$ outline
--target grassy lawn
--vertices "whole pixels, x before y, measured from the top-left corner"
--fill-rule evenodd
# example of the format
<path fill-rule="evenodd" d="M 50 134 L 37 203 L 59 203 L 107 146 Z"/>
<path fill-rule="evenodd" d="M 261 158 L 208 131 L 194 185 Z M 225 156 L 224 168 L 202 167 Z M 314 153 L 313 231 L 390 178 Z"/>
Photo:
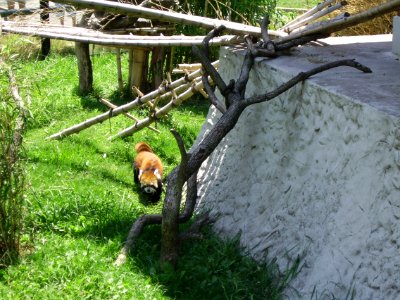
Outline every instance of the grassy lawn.
<path fill-rule="evenodd" d="M 277 0 L 277 7 L 294 8 L 311 8 L 323 1 L 315 0 Z"/>
<path fill-rule="evenodd" d="M 203 123 L 209 104 L 201 98 L 192 99 L 156 125 L 162 134 L 145 129 L 129 138 L 108 142 L 107 137 L 132 124 L 129 119 L 119 116 L 60 141 L 45 140 L 47 136 L 105 111 L 98 101 L 101 96 L 117 103 L 126 102 L 117 91 L 117 74 L 115 56 L 108 51 L 93 55 L 95 91 L 91 96 L 81 97 L 77 91 L 78 82 L 76 60 L 70 49 L 62 46 L 44 61 L 36 60 L 39 41 L 23 38 L 9 38 L 3 36 L 1 42 L 2 55 L 6 62 L 13 67 L 23 98 L 30 99 L 31 116 L 24 140 L 27 179 L 26 206 L 22 239 L 23 254 L 19 263 L 6 269 L 0 269 L 0 299 L 282 299 L 282 291 L 295 271 L 295 267 L 280 273 L 274 264 L 257 265 L 252 259 L 241 256 L 238 241 L 221 241 L 209 229 L 205 230 L 206 239 L 183 244 L 181 257 L 177 272 L 161 271 L 158 265 L 160 245 L 160 226 L 153 226 L 145 229 L 129 258 L 128 263 L 119 268 L 114 267 L 113 263 L 134 220 L 144 213 L 157 213 L 161 212 L 162 202 L 152 205 L 142 199 L 138 190 L 133 184 L 131 163 L 134 156 L 133 145 L 139 141 L 145 141 L 152 145 L 163 161 L 167 174 L 179 163 L 179 151 L 168 129 L 176 128 L 182 135 L 189 148 Z M 2 101 L 8 94 L 8 81 L 3 71 L 0 78 Z M 148 113 L 144 108 L 133 113 L 143 117 Z M 127 68 L 127 56 L 123 54 L 124 73 Z"/>

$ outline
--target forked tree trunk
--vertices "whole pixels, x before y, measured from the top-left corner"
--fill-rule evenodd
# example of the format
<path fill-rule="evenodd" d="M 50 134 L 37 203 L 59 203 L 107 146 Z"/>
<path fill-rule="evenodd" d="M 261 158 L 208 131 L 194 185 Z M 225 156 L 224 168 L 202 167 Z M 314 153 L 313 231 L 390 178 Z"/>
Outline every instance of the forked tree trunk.
<path fill-rule="evenodd" d="M 208 57 L 209 49 L 209 41 L 223 31 L 224 27 L 220 26 L 209 33 L 203 42 L 204 46 L 202 50 L 194 46 L 193 51 L 201 62 L 204 70 L 203 83 L 211 101 L 222 113 L 221 117 L 199 144 L 191 149 L 190 153 L 186 153 L 182 140 L 177 132 L 173 132 L 178 144 L 182 159 L 181 163 L 168 175 L 168 182 L 162 215 L 144 215 L 134 223 L 129 233 L 127 240 L 116 261 L 115 265 L 122 265 L 126 260 L 126 256 L 130 248 L 134 245 L 134 241 L 145 225 L 161 223 L 161 255 L 160 260 L 162 266 L 170 265 L 175 267 L 177 263 L 179 254 L 179 243 L 183 236 L 179 232 L 179 224 L 189 219 L 192 214 L 197 195 L 196 175 L 201 165 L 216 148 L 223 139 L 235 126 L 242 112 L 250 105 L 268 101 L 278 96 L 300 82 L 314 75 L 329 69 L 341 66 L 349 66 L 370 74 L 370 69 L 352 60 L 343 60 L 325 64 L 305 72 L 300 73 L 287 82 L 270 92 L 246 98 L 244 96 L 250 72 L 253 66 L 255 57 L 254 53 L 262 53 L 259 49 L 274 53 L 279 48 L 269 40 L 267 27 L 263 25 L 261 29 L 264 42 L 255 47 L 249 39 L 248 49 L 244 59 L 240 74 L 237 80 L 226 84 L 217 71 L 212 65 Z M 191 203 L 190 209 L 185 209 L 180 215 L 180 210 L 182 195 L 182 188 L 186 181 L 188 185 L 186 203 Z M 223 105 L 216 97 L 208 81 L 209 75 L 220 91 L 225 101 Z M 267 16 L 261 24 L 268 24 Z M 184 213 L 190 210 L 189 217 Z M 305 41 L 298 40 L 299 44 Z M 286 47 L 295 46 L 291 44 Z M 311 40 L 312 36 L 306 39 Z"/>

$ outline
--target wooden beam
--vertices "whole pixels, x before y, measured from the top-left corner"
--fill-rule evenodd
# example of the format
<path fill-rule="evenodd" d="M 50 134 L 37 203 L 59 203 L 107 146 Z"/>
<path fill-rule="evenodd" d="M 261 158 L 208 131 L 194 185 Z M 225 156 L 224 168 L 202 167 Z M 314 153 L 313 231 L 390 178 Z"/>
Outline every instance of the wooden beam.
<path fill-rule="evenodd" d="M 257 27 L 235 22 L 191 15 L 169 11 L 164 11 L 133 5 L 113 1 L 95 0 L 60 0 L 59 3 L 68 4 L 72 5 L 78 8 L 83 8 L 116 13 L 151 19 L 155 19 L 159 21 L 181 24 L 191 25 L 208 29 L 212 29 L 223 25 L 226 27 L 226 31 L 234 34 L 238 34 L 242 35 L 249 34 L 257 36 L 261 36 L 261 31 L 259 27 Z M 284 33 L 275 31 L 270 31 L 271 35 L 281 36 Z"/>

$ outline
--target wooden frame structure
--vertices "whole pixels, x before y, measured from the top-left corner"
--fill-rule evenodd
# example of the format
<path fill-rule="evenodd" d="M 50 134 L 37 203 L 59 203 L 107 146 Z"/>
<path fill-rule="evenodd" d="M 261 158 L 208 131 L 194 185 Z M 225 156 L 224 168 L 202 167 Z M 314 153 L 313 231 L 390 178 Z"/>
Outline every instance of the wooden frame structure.
<path fill-rule="evenodd" d="M 246 41 L 254 56 L 275 57 L 278 51 L 307 43 L 318 38 L 327 37 L 332 33 L 353 25 L 368 21 L 378 16 L 400 9 L 400 0 L 392 0 L 352 16 L 346 13 L 340 13 L 339 9 L 346 5 L 346 1 L 332 0 L 327 0 L 300 16 L 277 31 L 267 30 L 268 24 L 263 23 L 260 28 L 227 21 L 195 16 L 190 16 L 183 14 L 116 2 L 100 0 L 58 0 L 59 3 L 71 5 L 78 8 L 85 9 L 81 24 L 86 24 L 93 11 L 106 11 L 138 18 L 141 17 L 160 20 L 164 22 L 180 23 L 210 28 L 224 26 L 227 35 L 217 36 L 208 41 L 209 45 L 224 45 L 237 44 Z M 89 43 L 129 49 L 131 58 L 130 69 L 131 75 L 129 81 L 131 86 L 138 86 L 137 80 L 143 76 L 137 72 L 135 80 L 132 75 L 139 68 L 132 62 L 143 62 L 147 48 L 173 46 L 193 46 L 201 44 L 204 36 L 147 36 L 132 34 L 139 32 L 148 32 L 157 33 L 156 28 L 130 28 L 131 34 L 125 34 L 119 30 L 95 30 L 79 27 L 64 27 L 48 24 L 38 24 L 4 21 L 1 26 L 3 32 L 15 33 L 36 36 L 44 38 L 62 39 L 76 42 L 76 53 L 82 57 L 79 61 L 80 77 L 80 86 L 83 91 L 90 89 L 92 82 L 92 73 L 89 52 Z M 195 91 L 202 91 L 202 85 L 206 82 L 200 82 L 197 78 L 187 74 L 184 78 L 191 78 L 190 82 L 182 83 L 180 89 L 174 90 L 171 80 L 163 87 L 161 81 L 159 90 L 165 89 L 167 94 L 162 97 L 171 97 L 170 107 L 180 104 L 186 96 Z M 169 111 L 165 108 L 157 110 L 156 105 L 158 101 L 157 98 L 149 98 L 148 104 L 155 113 L 145 120 L 138 121 L 133 125 L 113 137 L 120 137 L 125 136 L 147 126 L 158 117 Z M 64 137 L 93 125 L 102 120 L 104 116 L 100 115 L 93 120 L 87 120 L 74 126 L 80 130 L 68 129 L 50 137 L 56 139 Z M 112 113 L 107 114 L 111 117 L 124 113 L 135 106 L 143 104 L 146 97 L 137 92 L 137 97 L 134 101 L 117 108 L 111 107 Z M 268 41 L 261 47 L 254 46 L 250 36 Z M 325 18 L 320 22 L 320 18 L 339 11 L 337 15 L 330 19 Z M 184 86 L 186 90 L 185 96 L 179 96 Z M 213 103 L 217 101 L 210 99 Z"/>

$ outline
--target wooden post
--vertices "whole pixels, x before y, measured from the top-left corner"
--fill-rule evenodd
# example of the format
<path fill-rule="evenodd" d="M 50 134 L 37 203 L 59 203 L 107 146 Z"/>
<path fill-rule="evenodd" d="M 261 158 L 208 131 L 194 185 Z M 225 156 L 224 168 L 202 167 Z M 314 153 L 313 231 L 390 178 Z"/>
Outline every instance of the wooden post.
<path fill-rule="evenodd" d="M 49 1 L 47 0 L 40 0 L 40 8 L 41 10 L 40 15 L 40 19 L 42 23 L 49 23 L 50 17 L 48 10 L 49 8 Z M 49 55 L 51 46 L 50 39 L 48 38 L 42 38 L 41 41 L 41 52 L 40 59 L 44 59 Z"/>
<path fill-rule="evenodd" d="M 76 42 L 75 45 L 75 51 L 77 59 L 78 64 L 79 80 L 79 89 L 82 94 L 86 94 L 90 93 L 93 89 L 93 74 L 92 65 L 90 57 L 90 53 L 89 49 L 90 43 Z M 91 13 L 85 13 L 79 23 L 78 27 L 85 27 L 90 17 Z"/>
<path fill-rule="evenodd" d="M 164 75 L 164 68 L 165 58 L 165 47 L 155 47 L 153 50 L 152 67 L 151 65 L 153 76 L 153 89 L 156 89 L 162 83 Z"/>
<path fill-rule="evenodd" d="M 132 91 L 132 87 L 135 86 L 140 89 L 141 87 L 144 71 L 143 69 L 145 65 L 146 54 L 146 50 L 138 48 L 134 48 L 136 49 L 130 49 L 129 52 L 129 90 Z"/>
<path fill-rule="evenodd" d="M 119 90 L 122 94 L 123 90 L 123 82 L 122 71 L 121 54 L 121 50 L 120 48 L 116 48 L 116 59 L 117 63 L 118 79 L 118 84 Z"/>
<path fill-rule="evenodd" d="M 79 77 L 79 89 L 82 94 L 86 94 L 90 93 L 93 89 L 93 73 L 89 50 L 89 44 L 87 43 L 75 42 L 75 52 L 77 57 Z"/>

